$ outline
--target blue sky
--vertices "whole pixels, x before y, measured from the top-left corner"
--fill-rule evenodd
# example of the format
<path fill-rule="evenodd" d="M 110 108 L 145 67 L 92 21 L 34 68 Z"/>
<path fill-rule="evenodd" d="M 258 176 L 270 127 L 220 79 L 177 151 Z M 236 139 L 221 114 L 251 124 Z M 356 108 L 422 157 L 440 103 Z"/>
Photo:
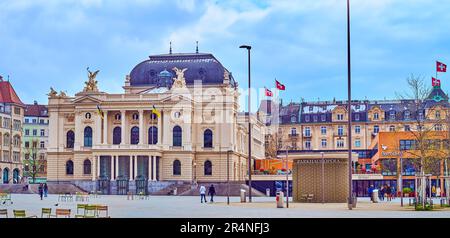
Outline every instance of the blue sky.
<path fill-rule="evenodd" d="M 195 52 L 195 41 L 199 41 L 200 51 L 213 53 L 233 74 L 242 87 L 247 87 L 246 52 L 238 48 L 241 44 L 252 44 L 252 77 L 255 88 L 274 87 L 274 77 L 285 84 L 287 89 L 282 95 L 284 101 L 317 100 L 345 99 L 347 95 L 346 86 L 346 21 L 345 0 L 266 0 L 256 1 L 232 0 L 228 1 L 172 0 L 130 0 L 124 1 L 108 0 L 0 0 L 0 73 L 5 79 L 8 75 L 22 100 L 29 104 L 36 100 L 41 103 L 47 103 L 46 93 L 51 85 L 58 91 L 63 90 L 72 95 L 82 90 L 86 76 L 86 67 L 100 70 L 97 80 L 102 91 L 120 93 L 125 77 L 133 67 L 153 54 L 167 53 L 171 40 L 174 52 Z M 352 0 L 352 60 L 353 98 L 358 99 L 395 99 L 396 93 L 405 91 L 405 80 L 410 74 L 421 75 L 431 84 L 431 76 L 435 76 L 435 59 L 450 65 L 450 1 L 426 0 Z M 450 72 L 440 76 L 444 91 L 449 90 Z"/>

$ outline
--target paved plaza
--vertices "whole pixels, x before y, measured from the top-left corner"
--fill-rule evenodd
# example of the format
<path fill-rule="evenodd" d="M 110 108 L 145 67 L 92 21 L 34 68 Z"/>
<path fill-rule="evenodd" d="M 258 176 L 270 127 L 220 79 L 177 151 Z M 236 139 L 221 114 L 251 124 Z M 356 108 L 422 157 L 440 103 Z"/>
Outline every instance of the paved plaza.
<path fill-rule="evenodd" d="M 97 198 L 90 198 L 88 204 L 103 204 L 109 206 L 109 215 L 114 218 L 208 218 L 210 217 L 241 218 L 350 218 L 354 217 L 361 218 L 414 218 L 418 217 L 433 218 L 450 218 L 450 209 L 439 209 L 432 211 L 413 211 L 411 207 L 400 207 L 400 200 L 397 199 L 391 202 L 383 202 L 375 204 L 369 202 L 368 198 L 359 198 L 357 208 L 351 211 L 347 210 L 346 204 L 311 204 L 290 203 L 290 208 L 276 208 L 274 197 L 257 197 L 253 198 L 253 203 L 240 203 L 238 197 L 232 197 L 230 206 L 226 204 L 227 197 L 219 197 L 215 198 L 215 203 L 201 204 L 199 197 L 193 196 L 150 196 L 148 200 L 127 200 L 127 196 L 110 195 Z M 12 194 L 13 205 L 1 205 L 0 208 L 7 208 L 11 218 L 13 209 L 23 209 L 27 211 L 27 215 L 35 215 L 40 216 L 41 212 L 41 208 L 67 208 L 72 209 L 72 217 L 74 217 L 76 210 L 76 204 L 81 202 L 58 202 L 58 196 L 53 194 L 41 201 L 37 194 Z M 437 200 L 434 203 L 439 204 Z"/>

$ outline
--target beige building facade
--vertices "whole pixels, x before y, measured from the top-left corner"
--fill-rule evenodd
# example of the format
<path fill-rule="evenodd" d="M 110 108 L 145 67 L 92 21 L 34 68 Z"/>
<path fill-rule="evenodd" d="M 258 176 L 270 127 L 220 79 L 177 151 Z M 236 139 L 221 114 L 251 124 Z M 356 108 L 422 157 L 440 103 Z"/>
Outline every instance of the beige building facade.
<path fill-rule="evenodd" d="M 49 181 L 88 181 L 107 180 L 111 181 L 144 179 L 148 181 L 219 182 L 226 181 L 228 168 L 231 181 L 244 181 L 247 175 L 248 119 L 252 120 L 253 144 L 252 153 L 253 159 L 262 159 L 264 155 L 264 141 L 263 124 L 254 116 L 239 112 L 237 84 L 228 70 L 211 54 L 195 53 L 193 54 L 173 54 L 155 55 L 137 65 L 125 78 L 124 93 L 114 94 L 100 91 L 101 76 L 98 85 L 95 79 L 98 72 L 88 72 L 89 78 L 83 91 L 71 97 L 53 90 L 49 94 L 48 110 L 50 128 L 47 163 L 47 175 Z"/>

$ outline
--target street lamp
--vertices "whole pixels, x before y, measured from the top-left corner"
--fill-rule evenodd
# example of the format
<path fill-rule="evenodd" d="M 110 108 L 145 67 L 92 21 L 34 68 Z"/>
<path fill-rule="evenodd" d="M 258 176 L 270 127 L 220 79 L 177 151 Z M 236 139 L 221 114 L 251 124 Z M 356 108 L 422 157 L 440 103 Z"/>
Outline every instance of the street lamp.
<path fill-rule="evenodd" d="M 230 173 L 229 169 L 230 165 L 230 153 L 234 152 L 232 150 L 228 150 L 227 153 L 227 203 L 229 206 L 230 200 L 230 180 L 229 176 L 230 178 Z"/>
<path fill-rule="evenodd" d="M 351 65 L 350 42 L 350 0 L 347 0 L 347 55 L 348 77 L 348 100 L 347 104 L 348 114 L 348 210 L 352 210 L 353 201 L 352 184 L 352 151 L 351 124 L 352 126 L 351 119 Z"/>
<path fill-rule="evenodd" d="M 248 55 L 248 164 L 249 184 L 249 202 L 252 202 L 252 190 L 251 169 L 251 158 L 252 160 L 251 151 L 252 138 L 251 133 L 251 117 L 250 119 L 251 111 L 251 80 L 250 55 L 251 46 L 246 45 L 242 45 L 238 48 L 245 49 L 247 49 Z"/>

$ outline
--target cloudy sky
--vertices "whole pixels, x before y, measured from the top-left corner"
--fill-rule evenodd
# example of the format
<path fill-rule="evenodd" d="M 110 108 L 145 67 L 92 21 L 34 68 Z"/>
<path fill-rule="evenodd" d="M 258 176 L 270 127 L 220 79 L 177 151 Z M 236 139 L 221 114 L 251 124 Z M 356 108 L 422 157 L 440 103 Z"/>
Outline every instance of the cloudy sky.
<path fill-rule="evenodd" d="M 169 41 L 173 42 L 173 52 L 195 52 L 195 41 L 199 41 L 200 51 L 213 53 L 233 74 L 242 87 L 247 87 L 246 52 L 238 48 L 241 44 L 252 44 L 252 75 L 254 87 L 274 87 L 274 77 L 285 84 L 287 89 L 283 94 L 284 101 L 317 100 L 345 99 L 347 95 L 346 86 L 346 17 L 345 0 L 231 0 L 225 1 L 215 0 L 77 0 L 0 0 L 0 74 L 5 78 L 9 77 L 20 97 L 26 103 L 38 102 L 47 103 L 46 95 L 51 85 L 58 91 L 63 90 L 72 95 L 82 90 L 86 76 L 86 67 L 101 70 L 97 78 L 101 91 L 120 93 L 125 77 L 134 66 L 152 54 L 168 53 Z M 435 76 L 435 61 L 440 60 L 450 65 L 450 1 L 424 0 L 352 0 L 352 61 L 353 97 L 359 99 L 394 99 L 397 92 L 404 91 L 405 79 L 411 74 L 423 76 L 431 85 L 431 76 Z M 450 73 L 440 75 L 443 89 L 447 92 Z"/>

